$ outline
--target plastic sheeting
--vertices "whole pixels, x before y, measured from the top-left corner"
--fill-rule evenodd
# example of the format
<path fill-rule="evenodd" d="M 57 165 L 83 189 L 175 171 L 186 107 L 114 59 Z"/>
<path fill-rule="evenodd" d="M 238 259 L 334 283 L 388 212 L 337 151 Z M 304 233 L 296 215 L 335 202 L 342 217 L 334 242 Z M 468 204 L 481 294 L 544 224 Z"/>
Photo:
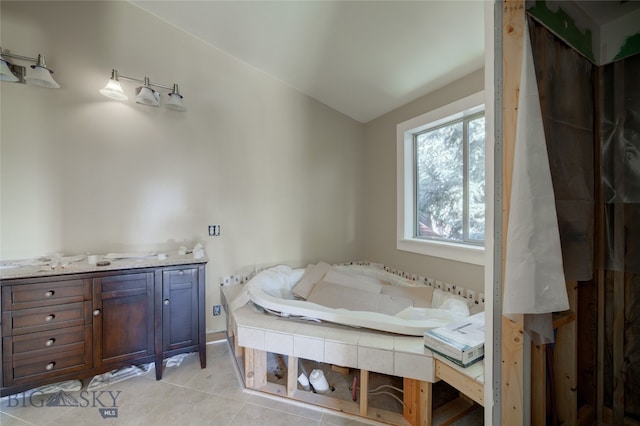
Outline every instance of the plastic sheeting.
<path fill-rule="evenodd" d="M 509 219 L 507 234 L 503 311 L 505 315 L 518 314 L 548 314 L 569 309 L 566 290 L 554 195 L 537 84 L 528 27 L 526 25 L 520 85 Z M 553 341 L 553 332 L 547 317 L 534 331 L 536 335 L 543 336 L 545 341 Z M 539 322 L 533 321 L 532 325 L 536 326 Z"/>
<path fill-rule="evenodd" d="M 595 169 L 594 164 L 594 88 L 593 83 L 594 67 L 592 63 L 555 36 L 543 26 L 530 19 L 531 40 L 551 173 L 554 190 L 565 277 L 568 280 L 586 281 L 591 279 L 593 274 L 594 244 Z"/>
<path fill-rule="evenodd" d="M 602 84 L 603 114 L 601 122 L 602 199 L 605 204 L 606 270 L 640 273 L 640 77 L 640 54 L 604 67 Z"/>
<path fill-rule="evenodd" d="M 640 304 L 640 58 L 640 54 L 603 67 L 599 89 L 602 101 L 601 130 L 602 199 L 605 218 L 605 296 L 604 335 L 605 347 L 603 363 L 604 377 L 604 404 L 616 407 L 616 394 L 622 388 L 625 418 L 640 419 Z M 624 359 L 623 372 L 616 369 L 616 359 Z M 622 349 L 614 344 L 616 337 L 623 337 Z M 619 312 L 624 312 L 624 322 L 615 323 Z M 615 294 L 622 294 L 622 305 Z"/>

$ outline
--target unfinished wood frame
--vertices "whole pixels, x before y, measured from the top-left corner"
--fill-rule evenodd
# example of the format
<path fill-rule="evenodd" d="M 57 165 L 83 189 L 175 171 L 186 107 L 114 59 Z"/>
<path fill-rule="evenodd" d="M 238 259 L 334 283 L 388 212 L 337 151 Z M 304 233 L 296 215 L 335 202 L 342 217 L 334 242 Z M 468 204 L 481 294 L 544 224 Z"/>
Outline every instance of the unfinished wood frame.
<path fill-rule="evenodd" d="M 519 87 L 521 73 L 525 16 L 524 0 L 502 0 L 502 78 L 502 138 L 503 158 L 495 161 L 502 161 L 503 176 L 502 195 L 502 244 L 501 275 L 504 279 L 504 273 L 506 250 L 506 241 L 513 168 Z M 525 424 L 524 413 L 524 387 L 523 378 L 524 350 L 523 315 L 516 315 L 512 320 L 502 315 L 501 376 L 501 424 Z"/>
<path fill-rule="evenodd" d="M 369 372 L 365 370 L 360 370 L 360 385 L 359 402 L 355 402 L 337 399 L 326 395 L 309 392 L 297 392 L 298 358 L 293 356 L 288 356 L 287 365 L 287 381 L 286 386 L 267 382 L 267 352 L 260 350 L 244 347 L 244 381 L 247 388 L 304 402 L 324 407 L 349 414 L 376 419 L 391 424 L 401 425 L 418 424 L 418 423 L 411 423 L 401 414 L 375 408 L 368 405 L 368 396 L 367 392 Z M 428 423 L 420 423 L 427 426 L 431 424 L 430 419 Z M 428 403 L 430 408 L 431 399 Z M 428 383 L 430 389 L 431 384 Z"/>
<path fill-rule="evenodd" d="M 553 327 L 557 332 L 553 354 L 553 365 L 548 365 L 547 345 L 531 345 L 531 426 L 543 426 L 547 424 L 547 390 L 547 372 L 548 368 L 553 371 L 554 383 L 554 389 L 550 396 L 552 407 L 551 412 L 552 416 L 557 417 L 559 424 L 578 424 L 577 389 L 577 337 L 578 282 L 569 280 L 566 284 L 570 310 L 559 314 L 554 314 Z M 563 402 L 558 405 L 554 402 L 558 400 Z"/>
<path fill-rule="evenodd" d="M 330 396 L 311 392 L 297 392 L 298 357 L 288 356 L 287 365 L 287 382 L 285 386 L 268 382 L 267 377 L 267 352 L 250 348 L 241 348 L 244 353 L 244 381 L 247 388 L 321 406 L 338 411 L 399 425 L 441 426 L 448 425 L 463 417 L 475 408 L 474 402 L 484 405 L 483 385 L 467 376 L 461 371 L 437 359 L 435 361 L 436 377 L 446 382 L 460 391 L 460 397 L 451 401 L 434 411 L 432 407 L 433 398 L 432 383 L 403 377 L 403 395 L 404 409 L 402 414 L 375 408 L 369 406 L 367 390 L 369 386 L 369 370 L 360 370 L 359 378 L 360 386 L 359 401 L 355 402 L 337 399 Z"/>

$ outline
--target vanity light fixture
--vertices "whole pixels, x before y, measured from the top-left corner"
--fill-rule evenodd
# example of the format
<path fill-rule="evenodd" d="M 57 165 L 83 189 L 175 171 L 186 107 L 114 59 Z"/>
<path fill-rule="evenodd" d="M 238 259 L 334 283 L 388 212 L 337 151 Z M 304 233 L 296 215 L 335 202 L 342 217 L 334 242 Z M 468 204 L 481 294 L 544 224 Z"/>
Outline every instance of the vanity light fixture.
<path fill-rule="evenodd" d="M 151 82 L 149 78 L 145 76 L 143 79 L 125 76 L 118 73 L 114 68 L 107 85 L 99 92 L 105 96 L 115 100 L 124 100 L 128 99 L 120 84 L 120 79 L 134 81 L 143 83 L 143 85 L 136 88 L 135 92 L 136 94 L 135 98 L 137 103 L 157 107 L 160 105 L 160 93 L 152 88 L 154 87 L 169 90 L 168 99 L 165 106 L 169 109 L 180 111 L 185 111 L 186 109 L 182 101 L 182 96 L 179 92 L 177 83 L 173 87 Z"/>
<path fill-rule="evenodd" d="M 100 90 L 100 93 L 105 96 L 115 100 L 127 100 L 128 98 L 122 89 L 119 80 L 118 72 L 114 69 L 110 78 L 107 84 L 104 88 Z"/>
<path fill-rule="evenodd" d="M 52 77 L 53 71 L 47 67 L 44 56 L 39 54 L 37 58 L 28 57 L 4 52 L 0 46 L 0 81 L 17 82 L 25 84 L 34 85 L 49 88 L 59 88 L 60 86 Z M 5 58 L 13 58 L 23 61 L 32 62 L 36 65 L 30 65 L 31 70 L 27 71 L 26 67 L 14 64 Z"/>
<path fill-rule="evenodd" d="M 169 98 L 166 104 L 166 108 L 178 111 L 185 111 L 186 107 L 183 104 L 182 100 L 183 96 L 179 93 L 178 84 L 174 84 L 172 91 L 168 95 Z"/>

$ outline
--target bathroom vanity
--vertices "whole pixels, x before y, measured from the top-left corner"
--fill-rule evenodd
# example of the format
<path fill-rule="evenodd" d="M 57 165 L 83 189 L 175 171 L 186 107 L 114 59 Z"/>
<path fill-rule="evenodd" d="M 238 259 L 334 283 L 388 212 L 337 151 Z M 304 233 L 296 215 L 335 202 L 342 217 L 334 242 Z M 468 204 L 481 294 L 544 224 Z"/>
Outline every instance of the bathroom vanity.
<path fill-rule="evenodd" d="M 126 366 L 155 362 L 156 379 L 162 378 L 162 360 L 180 353 L 198 351 L 202 368 L 206 368 L 205 323 L 205 266 L 207 259 L 194 259 L 192 255 L 169 254 L 166 259 L 149 258 L 115 260 L 105 266 L 90 265 L 85 260 L 63 267 L 19 267 L 0 270 L 0 324 L 2 332 L 2 367 L 0 371 L 1 395 L 7 395 L 54 382 L 85 378 Z"/>

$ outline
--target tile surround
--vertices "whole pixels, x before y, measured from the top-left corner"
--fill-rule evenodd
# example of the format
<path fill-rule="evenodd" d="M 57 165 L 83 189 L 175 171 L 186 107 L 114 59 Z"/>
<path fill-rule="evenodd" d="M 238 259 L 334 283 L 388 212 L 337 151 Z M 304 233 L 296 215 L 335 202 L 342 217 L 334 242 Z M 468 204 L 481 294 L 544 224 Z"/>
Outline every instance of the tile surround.
<path fill-rule="evenodd" d="M 289 333 L 282 333 L 270 331 L 265 331 L 265 351 L 270 352 L 277 353 L 287 355 L 294 355 L 294 336 Z"/>
<path fill-rule="evenodd" d="M 325 340 L 325 345 L 324 362 L 326 363 L 335 364 L 339 366 L 351 366 L 358 365 L 358 348 L 356 345 L 346 344 Z"/>
<path fill-rule="evenodd" d="M 324 362 L 324 339 L 307 337 L 304 336 L 294 335 L 294 348 L 293 355 L 299 358 L 317 361 Z"/>
<path fill-rule="evenodd" d="M 245 306 L 234 311 L 234 318 L 237 325 L 237 336 L 239 346 L 262 350 L 269 352 L 295 356 L 299 358 L 354 368 L 364 369 L 369 371 L 423 380 L 434 377 L 434 365 L 431 351 L 425 349 L 422 337 L 400 336 L 363 330 L 350 329 L 339 325 L 290 322 L 249 309 Z M 410 367 L 395 367 L 395 363 L 409 363 Z"/>
<path fill-rule="evenodd" d="M 378 349 L 360 346 L 358 349 L 358 361 L 357 368 L 390 375 L 394 375 L 394 352 L 390 350 Z"/>

